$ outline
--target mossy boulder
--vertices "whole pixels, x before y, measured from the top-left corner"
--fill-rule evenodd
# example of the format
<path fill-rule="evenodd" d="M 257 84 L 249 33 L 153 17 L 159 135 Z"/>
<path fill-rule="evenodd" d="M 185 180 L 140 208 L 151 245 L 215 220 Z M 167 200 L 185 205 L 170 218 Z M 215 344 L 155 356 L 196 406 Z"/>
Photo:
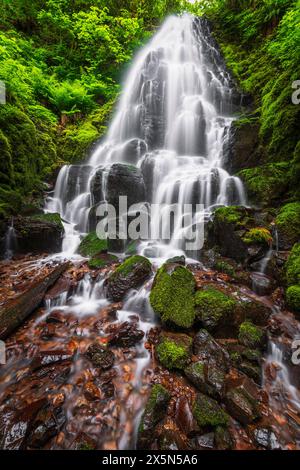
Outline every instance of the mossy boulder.
<path fill-rule="evenodd" d="M 280 250 L 288 250 L 292 248 L 292 246 L 300 240 L 300 202 L 285 204 L 280 210 L 276 218 L 275 222 L 278 235 L 278 242 Z"/>
<path fill-rule="evenodd" d="M 254 348 L 252 349 L 261 348 L 264 346 L 266 341 L 266 337 L 265 333 L 263 329 L 255 325 L 250 321 L 245 321 L 240 325 L 239 332 L 239 342 L 248 348 Z"/>
<path fill-rule="evenodd" d="M 193 406 L 193 414 L 200 428 L 214 428 L 218 426 L 227 426 L 229 422 L 229 417 L 227 413 L 223 410 L 215 400 L 199 392 Z"/>
<path fill-rule="evenodd" d="M 151 443 L 153 439 L 153 432 L 158 423 L 163 419 L 167 411 L 168 405 L 171 398 L 170 394 L 163 386 L 159 384 L 152 385 L 153 386 L 143 414 L 140 423 L 138 431 L 138 441 L 137 445 L 138 449 L 144 449 L 148 447 Z"/>
<path fill-rule="evenodd" d="M 260 417 L 260 412 L 259 391 L 257 386 L 252 380 L 247 377 L 238 380 L 238 382 L 228 386 L 228 391 L 225 399 L 227 411 L 231 414 L 230 415 L 241 423 L 246 425 L 251 423 Z"/>
<path fill-rule="evenodd" d="M 130 289 L 138 288 L 149 278 L 152 272 L 152 266 L 150 262 L 147 258 L 137 255 L 135 255 L 125 260 L 108 278 L 106 282 L 107 290 L 109 298 L 115 301 L 120 301 Z"/>
<path fill-rule="evenodd" d="M 285 162 L 278 163 L 272 163 L 243 170 L 237 174 L 243 181 L 247 189 L 247 193 L 249 198 L 252 203 L 260 205 L 264 207 L 276 206 L 280 202 L 288 187 L 289 183 L 289 177 L 288 173 L 289 167 L 289 163 Z"/>
<path fill-rule="evenodd" d="M 300 313 L 300 285 L 293 285 L 288 288 L 286 292 L 286 299 L 288 307 L 293 311 L 297 313 Z"/>
<path fill-rule="evenodd" d="M 114 255 L 106 253 L 100 253 L 89 260 L 88 263 L 89 268 L 94 269 L 100 269 L 110 265 L 118 262 L 118 257 Z"/>
<path fill-rule="evenodd" d="M 194 300 L 195 280 L 193 274 L 183 266 L 171 264 L 165 264 L 157 272 L 152 288 L 150 296 L 150 302 L 155 312 L 159 314 L 163 322 L 179 328 L 189 328 L 193 325 L 195 318 Z"/>
<path fill-rule="evenodd" d="M 254 228 L 249 230 L 245 235 L 242 240 L 248 245 L 260 245 L 270 247 L 272 243 L 273 239 L 271 234 L 269 230 L 265 228 L 259 227 L 258 228 Z"/>
<path fill-rule="evenodd" d="M 100 239 L 95 231 L 88 234 L 88 235 L 84 237 L 79 246 L 78 251 L 79 254 L 86 257 L 94 257 L 98 254 L 103 252 L 107 252 L 107 240 L 105 239 Z"/>
<path fill-rule="evenodd" d="M 288 286 L 296 285 L 300 285 L 300 243 L 298 243 L 294 245 L 294 246 L 287 261 L 285 268 L 286 272 L 286 281 Z"/>
<path fill-rule="evenodd" d="M 164 333 L 160 338 L 160 340 L 156 347 L 156 354 L 159 361 L 162 365 L 168 369 L 184 369 L 189 361 L 191 355 L 192 345 L 192 339 L 188 335 L 182 334 L 178 334 Z"/>
<path fill-rule="evenodd" d="M 14 218 L 14 226 L 16 239 L 15 240 L 15 249 L 17 253 L 25 254 L 28 253 L 55 253 L 61 251 L 64 232 L 63 225 L 59 214 L 41 214 L 29 217 L 23 217 L 19 216 Z"/>
<path fill-rule="evenodd" d="M 213 287 L 205 287 L 205 288 L 196 292 L 195 297 L 195 306 L 197 317 L 208 331 L 214 331 L 218 327 L 230 323 L 234 314 L 237 304 L 236 300 L 230 296 L 225 294 L 221 291 Z"/>

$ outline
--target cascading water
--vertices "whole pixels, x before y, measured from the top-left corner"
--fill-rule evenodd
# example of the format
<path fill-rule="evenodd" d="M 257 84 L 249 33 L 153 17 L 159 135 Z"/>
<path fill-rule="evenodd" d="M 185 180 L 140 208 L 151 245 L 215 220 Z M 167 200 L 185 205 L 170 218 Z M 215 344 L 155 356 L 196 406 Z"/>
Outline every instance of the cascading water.
<path fill-rule="evenodd" d="M 183 208 L 185 204 L 203 204 L 205 210 L 193 215 L 192 224 L 208 216 L 215 205 L 246 204 L 243 185 L 237 177 L 230 176 L 222 167 L 223 150 L 233 118 L 233 114 L 238 108 L 233 84 L 212 38 L 206 22 L 186 14 L 181 17 L 170 17 L 150 42 L 137 56 L 127 79 L 122 97 L 106 138 L 93 154 L 88 164 L 63 167 L 59 175 L 53 197 L 48 198 L 46 210 L 50 212 L 59 212 L 66 223 L 66 235 L 63 249 L 69 253 L 74 252 L 79 242 L 79 235 L 88 232 L 91 227 L 91 211 L 97 202 L 111 199 L 107 182 L 114 163 L 133 164 L 140 170 L 146 189 L 144 199 L 157 205 L 151 220 L 153 229 L 160 225 L 164 216 L 161 210 L 162 205 L 178 203 Z M 183 209 L 179 221 L 171 232 L 171 240 L 166 243 L 146 241 L 140 247 L 142 254 L 150 244 L 153 258 L 168 257 L 182 251 L 183 245 L 180 235 L 185 214 Z M 133 189 L 128 187 L 128 195 Z"/>

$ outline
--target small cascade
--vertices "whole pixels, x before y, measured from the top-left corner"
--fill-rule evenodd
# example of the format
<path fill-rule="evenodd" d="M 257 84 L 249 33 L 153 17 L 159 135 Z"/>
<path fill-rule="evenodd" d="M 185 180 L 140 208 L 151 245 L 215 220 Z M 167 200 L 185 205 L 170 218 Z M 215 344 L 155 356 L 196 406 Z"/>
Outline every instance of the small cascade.
<path fill-rule="evenodd" d="M 16 233 L 14 227 L 13 219 L 12 218 L 11 223 L 11 224 L 8 228 L 5 236 L 4 249 L 4 257 L 7 261 L 8 260 L 12 259 L 15 249 L 16 251 L 17 245 L 17 240 Z"/>

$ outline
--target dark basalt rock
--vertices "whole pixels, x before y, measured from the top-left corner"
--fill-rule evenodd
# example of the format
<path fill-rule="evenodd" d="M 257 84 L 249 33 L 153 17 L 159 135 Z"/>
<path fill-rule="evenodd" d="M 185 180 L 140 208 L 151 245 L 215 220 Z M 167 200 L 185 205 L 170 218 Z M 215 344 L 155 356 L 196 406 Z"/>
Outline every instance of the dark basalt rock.
<path fill-rule="evenodd" d="M 231 174 L 235 174 L 244 169 L 256 167 L 261 157 L 259 149 L 259 125 L 248 123 L 243 124 L 238 121 L 234 121 L 229 130 L 229 136 L 223 150 L 223 164 L 225 169 Z"/>
<path fill-rule="evenodd" d="M 180 433 L 174 429 L 164 426 L 161 433 L 159 437 L 158 444 L 159 450 L 171 451 L 182 450 L 186 450 L 187 446 Z"/>
<path fill-rule="evenodd" d="M 224 397 L 225 391 L 225 373 L 213 365 L 202 362 L 196 362 L 191 365 L 185 369 L 185 374 L 187 377 L 195 386 L 199 391 L 210 396 L 214 398 L 220 399 Z"/>
<path fill-rule="evenodd" d="M 21 216 L 14 218 L 15 240 L 15 252 L 20 254 L 35 253 L 53 253 L 60 252 L 62 248 L 62 243 L 64 231 L 63 226 L 60 221 L 59 216 L 57 216 L 57 221 L 52 218 L 47 219 L 47 217 L 43 215 L 36 217 L 21 217 Z"/>
<path fill-rule="evenodd" d="M 199 431 L 199 427 L 196 422 L 191 410 L 189 400 L 184 396 L 180 396 L 176 402 L 175 413 L 175 420 L 176 424 L 181 431 L 189 437 L 189 436 L 193 435 Z"/>
<path fill-rule="evenodd" d="M 95 172 L 91 179 L 90 188 L 92 200 L 92 204 L 95 205 L 99 204 L 100 202 L 104 200 L 103 185 L 103 177 L 104 169 L 100 168 L 95 171 Z"/>
<path fill-rule="evenodd" d="M 66 419 L 65 415 L 62 408 L 56 408 L 52 409 L 50 406 L 46 406 L 46 407 L 40 410 L 37 415 L 32 425 L 32 429 L 30 433 L 27 441 L 27 445 L 32 448 L 38 449 L 42 447 L 53 437 L 57 435 L 64 424 Z"/>
<path fill-rule="evenodd" d="M 88 165 L 71 165 L 69 168 L 64 193 L 64 204 L 74 199 L 77 194 L 81 194 L 87 190 L 87 186 L 90 175 L 93 170 L 93 167 Z"/>
<path fill-rule="evenodd" d="M 266 428 L 256 428 L 254 431 L 254 438 L 257 444 L 262 447 L 268 450 L 271 450 L 280 449 L 280 445 L 279 444 L 276 436 L 272 429 Z"/>
<path fill-rule="evenodd" d="M 146 201 L 145 186 L 142 174 L 140 170 L 134 166 L 118 163 L 116 163 L 110 168 L 107 179 L 106 192 L 106 199 L 108 203 L 113 205 L 118 213 L 119 207 L 119 196 L 127 196 L 127 203 L 128 209 L 131 205 Z"/>
<path fill-rule="evenodd" d="M 146 279 L 151 275 L 152 270 L 151 263 L 145 258 L 141 256 L 136 255 L 129 258 L 116 269 L 108 278 L 106 282 L 108 294 L 109 298 L 113 299 L 114 301 L 118 301 L 122 300 L 126 293 L 130 290 L 138 287 L 143 284 Z"/>
<path fill-rule="evenodd" d="M 126 142 L 126 143 L 123 148 L 123 161 L 125 161 L 130 164 L 136 165 L 141 157 L 147 152 L 147 145 L 144 140 L 138 139 L 131 139 L 130 141 Z"/>
<path fill-rule="evenodd" d="M 144 336 L 144 332 L 138 329 L 134 323 L 125 322 L 120 324 L 115 325 L 111 325 L 105 332 L 109 334 L 109 338 L 108 340 L 109 344 L 114 345 L 120 347 L 129 347 L 133 346 L 138 343 L 142 340 Z"/>
<path fill-rule="evenodd" d="M 210 365 L 216 366 L 223 371 L 227 372 L 229 368 L 230 360 L 228 352 L 219 345 L 210 334 L 206 330 L 202 329 L 195 336 L 193 342 L 193 351 L 196 356 L 202 361 Z"/>
<path fill-rule="evenodd" d="M 100 346 L 98 343 L 93 343 L 93 344 L 89 346 L 88 350 L 86 351 L 85 355 L 92 363 L 94 367 L 104 370 L 110 369 L 113 366 L 115 358 L 113 352 Z"/>
<path fill-rule="evenodd" d="M 225 400 L 227 409 L 231 416 L 238 420 L 242 424 L 246 425 L 251 423 L 260 417 L 260 406 L 259 401 L 260 395 L 256 385 L 251 379 L 246 377 L 241 379 L 236 383 L 232 385 L 228 384 L 228 391 Z"/>

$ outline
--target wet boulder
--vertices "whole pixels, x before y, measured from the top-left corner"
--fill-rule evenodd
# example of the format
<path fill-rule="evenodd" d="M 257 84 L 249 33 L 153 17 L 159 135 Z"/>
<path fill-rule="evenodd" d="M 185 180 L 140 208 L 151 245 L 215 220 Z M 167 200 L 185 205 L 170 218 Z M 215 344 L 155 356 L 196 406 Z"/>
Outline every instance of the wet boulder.
<path fill-rule="evenodd" d="M 216 366 L 224 372 L 228 372 L 230 362 L 230 358 L 228 352 L 218 343 L 214 339 L 206 329 L 202 329 L 194 336 L 193 343 L 193 351 L 196 356 L 202 361 L 210 365 Z"/>
<path fill-rule="evenodd" d="M 251 423 L 260 417 L 260 395 L 257 386 L 251 379 L 245 377 L 240 379 L 235 383 L 227 385 L 228 390 L 225 397 L 226 407 L 231 416 L 241 423 L 246 425 Z"/>
<path fill-rule="evenodd" d="M 133 346 L 138 343 L 142 340 L 144 336 L 144 332 L 138 329 L 135 323 L 125 322 L 119 324 L 114 324 L 108 327 L 105 331 L 109 335 L 108 339 L 108 343 L 120 347 L 129 347 Z"/>
<path fill-rule="evenodd" d="M 159 384 L 155 384 L 152 389 L 143 414 L 140 423 L 138 431 L 138 441 L 137 445 L 138 449 L 144 449 L 149 448 L 149 446 L 153 440 L 153 432 L 158 423 L 165 417 L 167 410 L 171 397 L 169 393 L 163 386 Z"/>
<path fill-rule="evenodd" d="M 104 168 L 97 168 L 93 175 L 92 175 L 90 183 L 90 189 L 92 201 L 92 204 L 95 205 L 99 204 L 100 202 L 104 200 L 103 182 Z"/>
<path fill-rule="evenodd" d="M 154 280 L 150 296 L 150 302 L 155 312 L 159 314 L 163 322 L 179 328 L 189 328 L 193 325 L 195 318 L 194 300 L 195 280 L 193 274 L 186 268 L 177 264 L 164 264 L 158 271 Z"/>
<path fill-rule="evenodd" d="M 32 425 L 30 433 L 28 437 L 27 444 L 30 448 L 38 449 L 42 448 L 50 439 L 57 435 L 64 424 L 66 420 L 66 418 L 62 408 L 61 407 L 55 408 L 50 407 L 52 406 L 47 406 L 39 411 Z"/>
<path fill-rule="evenodd" d="M 199 361 L 192 364 L 186 368 L 184 372 L 186 376 L 195 386 L 199 391 L 210 396 L 214 398 L 219 399 L 223 398 L 225 393 L 225 373 L 220 369 L 216 366 Z"/>
<path fill-rule="evenodd" d="M 107 241 L 108 240 L 99 238 L 96 232 L 92 232 L 83 238 L 78 248 L 78 253 L 83 256 L 88 257 L 93 257 L 100 253 L 107 252 L 108 248 L 107 245 Z"/>
<path fill-rule="evenodd" d="M 250 321 L 245 321 L 240 325 L 238 338 L 240 343 L 248 348 L 257 349 L 263 349 L 266 344 L 267 338 L 264 330 L 260 327 L 255 325 Z"/>
<path fill-rule="evenodd" d="M 189 437 L 193 435 L 199 431 L 199 427 L 197 424 L 192 412 L 188 398 L 184 396 L 180 396 L 176 401 L 175 414 L 175 421 L 177 426 L 183 433 Z"/>
<path fill-rule="evenodd" d="M 147 151 L 147 145 L 145 141 L 140 139 L 135 138 L 128 141 L 127 141 L 123 147 L 122 152 L 123 161 L 125 161 L 130 164 L 135 165 L 137 164 L 140 159 Z"/>
<path fill-rule="evenodd" d="M 64 232 L 63 225 L 59 214 L 40 214 L 29 217 L 16 217 L 14 221 L 15 238 L 14 242 L 15 248 L 14 252 L 22 254 L 33 253 L 55 253 L 61 251 Z"/>
<path fill-rule="evenodd" d="M 117 163 L 112 165 L 107 176 L 106 189 L 106 199 L 109 204 L 113 205 L 117 213 L 119 212 L 119 196 L 127 196 L 127 205 L 128 209 L 131 205 L 146 201 L 145 186 L 142 174 L 140 170 L 134 166 Z"/>
<path fill-rule="evenodd" d="M 152 267 L 150 262 L 148 259 L 138 255 L 134 255 L 126 260 L 110 275 L 106 281 L 107 290 L 109 298 L 118 301 L 122 300 L 129 290 L 140 287 L 150 276 L 152 272 Z"/>
<path fill-rule="evenodd" d="M 196 398 L 195 402 L 193 406 L 193 414 L 200 428 L 215 428 L 219 426 L 227 426 L 229 422 L 229 417 L 228 415 L 215 400 L 201 393 L 199 393 Z"/>
<path fill-rule="evenodd" d="M 93 167 L 88 165 L 70 165 L 67 170 L 66 178 L 66 182 L 64 186 L 64 204 L 72 200 L 79 194 L 86 192 L 90 175 L 93 170 Z"/>
<path fill-rule="evenodd" d="M 276 450 L 280 449 L 280 445 L 276 436 L 272 429 L 268 428 L 259 427 L 254 430 L 254 438 L 256 442 L 259 446 L 264 448 L 268 450 Z"/>
<path fill-rule="evenodd" d="M 168 369 L 184 369 L 187 365 L 190 359 L 191 354 L 192 340 L 188 335 L 177 333 L 165 333 L 160 336 L 159 342 L 156 346 L 156 355 L 159 361 L 162 365 Z"/>
<path fill-rule="evenodd" d="M 280 210 L 275 220 L 275 224 L 277 233 L 277 238 L 278 246 L 279 250 L 290 250 L 296 242 L 297 243 L 300 239 L 300 204 L 298 201 L 293 203 L 289 203 L 283 206 Z"/>
<path fill-rule="evenodd" d="M 218 330 L 223 326 L 228 326 L 234 322 L 234 314 L 237 308 L 238 304 L 236 300 L 233 297 L 226 294 L 220 290 L 210 286 L 205 286 L 204 288 L 196 292 L 195 297 L 195 306 L 197 318 L 200 320 L 204 328 L 211 332 Z"/>
<path fill-rule="evenodd" d="M 85 355 L 92 363 L 94 367 L 104 370 L 110 369 L 114 364 L 115 357 L 112 351 L 109 350 L 101 346 L 97 343 L 92 343 L 89 347 L 86 352 Z"/>
<path fill-rule="evenodd" d="M 261 157 L 259 150 L 259 125 L 248 122 L 243 122 L 243 120 L 239 120 L 233 122 L 229 130 L 229 135 L 224 147 L 223 152 L 224 157 L 223 162 L 224 168 L 231 174 L 235 174 L 243 169 L 256 167 L 258 162 Z"/>

